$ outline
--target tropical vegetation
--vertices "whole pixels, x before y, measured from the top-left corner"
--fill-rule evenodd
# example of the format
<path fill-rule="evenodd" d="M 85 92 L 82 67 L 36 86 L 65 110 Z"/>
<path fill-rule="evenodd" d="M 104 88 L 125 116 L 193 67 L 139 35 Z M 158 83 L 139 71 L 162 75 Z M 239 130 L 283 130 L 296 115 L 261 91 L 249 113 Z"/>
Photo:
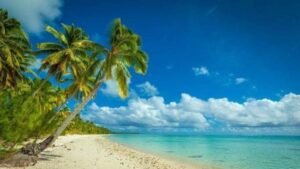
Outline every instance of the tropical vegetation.
<path fill-rule="evenodd" d="M 119 94 L 122 99 L 128 96 L 128 86 L 132 71 L 144 75 L 147 71 L 148 58 L 146 53 L 142 50 L 140 37 L 122 23 L 120 19 L 115 19 L 110 30 L 109 46 L 105 46 L 91 40 L 82 28 L 72 25 L 62 24 L 62 30 L 46 25 L 46 30 L 50 35 L 54 37 L 54 41 L 38 43 L 36 50 L 33 50 L 30 42 L 19 21 L 9 17 L 6 10 L 0 9 L 0 121 L 0 154 L 6 154 L 5 158 L 0 162 L 5 163 L 12 160 L 21 162 L 20 158 L 32 157 L 36 156 L 55 141 L 60 134 L 106 134 L 111 132 L 108 129 L 98 126 L 93 123 L 82 120 L 79 114 L 90 100 L 96 97 L 97 92 L 103 83 L 108 80 L 114 80 L 118 83 Z M 31 66 L 35 63 L 37 57 L 42 57 L 42 62 L 40 68 L 41 74 L 47 74 L 39 77 L 35 71 L 31 70 Z M 72 100 L 77 104 L 73 110 L 68 107 L 68 101 Z M 37 141 L 46 137 L 42 142 Z M 27 165 L 25 163 L 17 165 Z"/>

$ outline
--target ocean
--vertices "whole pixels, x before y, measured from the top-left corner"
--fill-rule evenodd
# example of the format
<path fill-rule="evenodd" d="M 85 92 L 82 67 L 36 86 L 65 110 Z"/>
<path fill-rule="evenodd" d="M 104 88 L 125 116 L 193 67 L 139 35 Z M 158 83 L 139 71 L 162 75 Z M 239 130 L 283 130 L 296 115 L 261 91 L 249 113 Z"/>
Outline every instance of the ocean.
<path fill-rule="evenodd" d="M 278 136 L 203 136 L 187 135 L 189 136 L 161 135 L 135 134 L 116 134 L 109 136 L 111 140 L 133 148 L 154 154 L 171 157 L 172 158 L 178 158 L 188 162 L 210 165 L 223 169 L 300 169 L 300 137 Z"/>

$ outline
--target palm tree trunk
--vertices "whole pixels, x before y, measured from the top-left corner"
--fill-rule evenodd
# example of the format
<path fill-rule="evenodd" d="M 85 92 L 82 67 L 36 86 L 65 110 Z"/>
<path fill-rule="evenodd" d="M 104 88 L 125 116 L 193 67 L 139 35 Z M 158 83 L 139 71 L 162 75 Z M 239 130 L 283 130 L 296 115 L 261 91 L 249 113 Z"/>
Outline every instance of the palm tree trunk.
<path fill-rule="evenodd" d="M 76 116 L 76 115 L 80 113 L 84 107 L 93 97 L 96 93 L 101 84 L 102 80 L 98 80 L 100 81 L 97 81 L 95 87 L 91 93 L 90 94 L 90 95 L 85 98 L 84 99 L 81 103 L 76 106 L 72 114 L 71 112 L 66 119 L 63 122 L 53 135 L 50 136 L 46 139 L 43 142 L 39 143 L 40 151 L 41 152 L 45 149 L 53 144 L 56 140 L 63 132 L 71 122 Z"/>
<path fill-rule="evenodd" d="M 49 73 L 47 76 L 42 82 L 39 86 L 37 90 L 35 90 L 31 96 L 34 97 L 42 88 L 49 79 L 50 79 L 51 75 Z"/>

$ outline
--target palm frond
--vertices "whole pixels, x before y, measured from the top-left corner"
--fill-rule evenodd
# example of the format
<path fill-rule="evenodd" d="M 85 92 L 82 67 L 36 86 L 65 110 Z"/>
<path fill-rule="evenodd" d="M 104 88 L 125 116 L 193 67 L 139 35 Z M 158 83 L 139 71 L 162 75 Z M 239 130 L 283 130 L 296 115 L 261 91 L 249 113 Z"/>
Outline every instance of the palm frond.
<path fill-rule="evenodd" d="M 119 91 L 119 96 L 122 98 L 124 98 L 128 96 L 128 82 L 127 84 L 129 77 L 130 79 L 130 76 L 125 66 L 122 65 L 124 64 L 118 64 L 120 65 L 116 66 L 115 72 L 116 80 L 118 85 Z"/>
<path fill-rule="evenodd" d="M 68 45 L 67 39 L 66 39 L 65 35 L 61 33 L 54 28 L 50 26 L 46 26 L 46 31 L 53 35 L 53 36 L 63 44 L 66 45 Z"/>
<path fill-rule="evenodd" d="M 54 51 L 58 51 L 63 49 L 63 48 L 60 44 L 49 42 L 45 42 L 43 43 L 39 43 L 37 46 L 37 48 L 41 51 L 47 51 L 49 50 Z"/>

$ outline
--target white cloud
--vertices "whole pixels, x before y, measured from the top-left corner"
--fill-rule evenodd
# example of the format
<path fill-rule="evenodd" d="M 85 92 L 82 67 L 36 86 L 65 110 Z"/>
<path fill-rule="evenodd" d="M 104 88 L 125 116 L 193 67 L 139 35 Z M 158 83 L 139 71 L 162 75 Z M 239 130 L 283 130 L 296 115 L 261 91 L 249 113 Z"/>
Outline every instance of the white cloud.
<path fill-rule="evenodd" d="M 112 69 L 112 80 L 108 80 L 104 81 L 104 87 L 99 90 L 104 94 L 108 96 L 115 97 L 119 97 L 119 89 L 117 81 L 115 80 L 116 74 L 115 70 L 116 70 L 114 66 Z M 127 85 L 129 86 L 131 82 L 129 78 L 127 81 Z M 129 88 L 128 90 L 131 91 L 135 91 Z M 134 94 L 136 94 L 135 92 Z"/>
<path fill-rule="evenodd" d="M 235 79 L 235 84 L 239 85 L 240 84 L 244 83 L 248 80 L 247 79 L 242 77 L 239 77 Z"/>
<path fill-rule="evenodd" d="M 119 97 L 119 93 L 117 81 L 115 80 L 106 80 L 103 85 L 103 86 L 100 90 L 104 95 L 112 97 Z M 136 95 L 135 91 L 133 89 L 129 88 L 130 93 L 129 91 L 130 96 L 132 96 Z M 130 84 L 130 80 L 128 80 L 127 83 L 128 87 Z"/>
<path fill-rule="evenodd" d="M 291 93 L 287 94 L 278 101 L 274 101 L 269 99 L 262 99 L 258 100 L 253 98 L 247 100 L 243 103 L 239 103 L 230 101 L 226 98 L 217 99 L 211 98 L 206 101 L 184 94 L 188 97 L 193 101 L 195 105 L 203 105 L 201 106 L 191 106 L 201 112 L 205 115 L 213 116 L 215 118 L 222 121 L 227 124 L 233 126 L 257 127 L 270 126 L 291 126 L 300 124 L 300 95 Z"/>
<path fill-rule="evenodd" d="M 44 30 L 45 23 L 53 21 L 61 15 L 61 13 L 60 9 L 62 6 L 62 0 L 1 0 L 0 3 L 1 8 L 7 9 L 9 13 L 9 15 L 16 18 L 21 21 L 26 30 L 30 31 L 29 32 L 38 34 L 42 31 Z"/>
<path fill-rule="evenodd" d="M 38 70 L 41 66 L 42 62 L 42 59 L 38 58 L 39 59 L 35 59 L 37 60 L 29 67 L 34 70 Z"/>
<path fill-rule="evenodd" d="M 95 122 L 115 130 L 153 130 L 158 129 L 162 131 L 179 131 L 183 129 L 202 131 L 214 129 L 214 124 L 219 123 L 223 125 L 214 130 L 222 130 L 224 127 L 228 132 L 239 131 L 248 132 L 252 130 L 257 132 L 259 127 L 265 131 L 276 128 L 276 131 L 285 131 L 299 129 L 300 123 L 300 95 L 291 93 L 284 96 L 278 101 L 274 101 L 269 99 L 249 99 L 242 103 L 230 101 L 226 98 L 219 98 L 221 99 L 212 98 L 205 100 L 190 96 L 189 94 L 183 93 L 179 102 L 175 102 L 165 103 L 163 97 L 154 96 L 148 99 L 137 98 L 133 99 L 129 99 L 127 106 L 115 107 L 100 107 L 95 103 L 89 106 L 87 111 L 83 115 L 84 118 Z"/>
<path fill-rule="evenodd" d="M 203 75 L 209 76 L 208 75 L 210 74 L 207 68 L 203 66 L 199 67 L 193 67 L 192 69 L 193 71 L 196 76 Z"/>
<path fill-rule="evenodd" d="M 159 94 L 159 93 L 156 87 L 149 82 L 147 80 L 146 82 L 141 84 L 137 85 L 137 87 L 143 95 L 150 96 L 154 96 Z"/>
<path fill-rule="evenodd" d="M 181 103 L 169 102 L 171 103 L 165 103 L 163 97 L 154 96 L 148 99 L 137 98 L 135 99 L 130 99 L 127 106 L 118 107 L 114 108 L 108 107 L 99 107 L 96 103 L 92 103 L 88 108 L 88 112 L 83 115 L 84 118 L 95 122 L 108 127 L 119 130 L 126 129 L 142 129 L 153 130 L 157 129 L 161 130 L 188 129 L 202 129 L 208 127 L 208 123 L 202 114 L 198 112 L 193 111 L 186 106 Z"/>
<path fill-rule="evenodd" d="M 108 80 L 104 82 L 104 87 L 99 90 L 104 94 L 108 96 L 117 97 L 119 96 L 118 90 L 118 86 L 115 80 Z"/>

